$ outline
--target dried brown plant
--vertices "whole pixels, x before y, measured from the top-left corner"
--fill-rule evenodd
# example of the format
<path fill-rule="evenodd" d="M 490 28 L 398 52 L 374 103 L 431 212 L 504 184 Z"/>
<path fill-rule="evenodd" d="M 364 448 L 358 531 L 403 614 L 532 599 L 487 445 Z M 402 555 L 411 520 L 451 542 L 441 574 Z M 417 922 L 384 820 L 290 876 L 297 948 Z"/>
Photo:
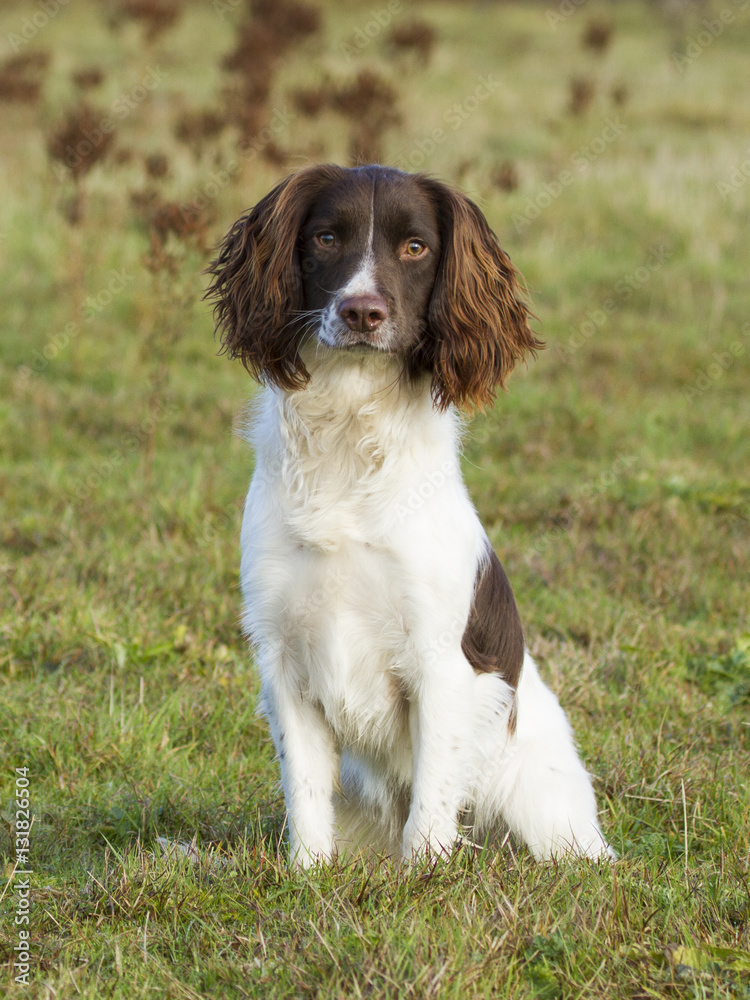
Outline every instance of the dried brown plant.
<path fill-rule="evenodd" d="M 79 104 L 69 109 L 63 122 L 52 130 L 47 137 L 47 148 L 49 156 L 66 167 L 76 183 L 91 170 L 96 163 L 105 158 L 110 148 L 114 135 L 113 131 L 106 128 L 111 119 L 82 100 Z"/>
<path fill-rule="evenodd" d="M 148 233 L 150 246 L 145 262 L 148 269 L 155 273 L 161 271 L 176 271 L 179 257 L 167 247 L 171 237 L 179 244 L 205 252 L 207 231 L 213 217 L 205 210 L 192 205 L 189 211 L 177 202 L 162 199 L 155 187 L 149 186 L 141 190 L 132 192 L 130 198 L 136 217 Z"/>
<path fill-rule="evenodd" d="M 104 74 L 101 68 L 92 66 L 76 70 L 71 73 L 71 78 L 76 87 L 82 90 L 88 90 L 100 86 L 104 79 Z"/>
<path fill-rule="evenodd" d="M 325 110 L 331 110 L 349 119 L 352 124 L 349 153 L 352 163 L 377 162 L 382 158 L 383 151 L 382 147 L 384 132 L 401 121 L 401 116 L 397 108 L 398 94 L 394 87 L 383 77 L 372 69 L 363 69 L 353 79 L 343 82 L 326 80 L 316 87 L 300 89 L 292 93 L 292 101 L 299 111 L 309 117 L 315 117 Z"/>
<path fill-rule="evenodd" d="M 332 90 L 330 101 L 332 108 L 351 120 L 353 127 L 350 142 L 350 158 L 354 164 L 380 161 L 383 155 L 382 142 L 386 130 L 402 121 L 396 106 L 398 97 L 397 92 L 388 81 L 372 70 L 364 69 L 350 82 Z"/>
<path fill-rule="evenodd" d="M 400 120 L 394 109 L 397 99 L 397 92 L 382 76 L 370 69 L 363 69 L 351 81 L 332 87 L 329 100 L 330 106 L 347 117 L 357 120 L 364 118 L 380 121 L 387 121 L 390 125 Z"/>
<path fill-rule="evenodd" d="M 254 20 L 247 20 L 239 26 L 237 45 L 223 60 L 224 69 L 238 73 L 242 80 L 242 88 L 245 100 L 252 101 L 265 102 L 269 95 L 272 76 L 279 56 L 285 47 L 284 39 L 265 23 Z"/>
<path fill-rule="evenodd" d="M 571 114 L 575 116 L 581 116 L 588 110 L 595 96 L 595 84 L 591 79 L 583 77 L 576 77 L 570 80 L 570 93 L 568 109 Z"/>
<path fill-rule="evenodd" d="M 24 75 L 31 74 L 41 74 L 48 68 L 50 61 L 50 53 L 45 50 L 35 50 L 30 52 L 17 54 L 17 55 L 10 57 L 1 64 L 1 68 Z"/>
<path fill-rule="evenodd" d="M 39 99 L 41 88 L 41 82 L 29 80 L 22 77 L 0 71 L 0 101 L 8 102 L 33 103 Z"/>
<path fill-rule="evenodd" d="M 250 4 L 253 17 L 275 32 L 278 36 L 286 39 L 286 46 L 295 43 L 318 32 L 321 26 L 321 18 L 319 10 L 310 4 L 293 0 L 255 0 Z"/>
<path fill-rule="evenodd" d="M 227 124 L 226 114 L 209 109 L 194 111 L 188 111 L 179 116 L 174 128 L 176 138 L 190 147 L 197 157 L 201 156 L 207 141 L 213 139 L 220 134 Z"/>
<path fill-rule="evenodd" d="M 623 84 L 617 84 L 611 88 L 611 98 L 614 105 L 620 107 L 624 105 L 628 100 L 629 94 L 627 87 Z"/>
<path fill-rule="evenodd" d="M 129 163 L 134 159 L 134 152 L 132 149 L 125 147 L 117 147 L 112 154 L 112 161 L 117 165 L 121 165 Z"/>
<path fill-rule="evenodd" d="M 395 26 L 388 37 L 389 45 L 397 51 L 409 53 L 413 52 L 419 55 L 423 63 L 428 63 L 437 38 L 435 29 L 425 21 L 415 20 L 409 23 Z"/>
<path fill-rule="evenodd" d="M 182 11 L 182 4 L 177 0 L 119 0 L 114 15 L 114 23 L 124 20 L 133 20 L 141 24 L 147 41 L 152 42 L 162 33 L 175 24 Z"/>
<path fill-rule="evenodd" d="M 268 162 L 279 167 L 283 167 L 288 161 L 290 157 L 290 153 L 280 147 L 272 141 L 265 144 L 262 150 L 262 156 Z"/>
<path fill-rule="evenodd" d="M 148 176 L 154 179 L 161 179 L 167 177 L 169 173 L 169 163 L 165 154 L 161 153 L 151 153 L 146 156 L 144 162 Z"/>
<path fill-rule="evenodd" d="M 0 63 L 0 101 L 27 103 L 35 103 L 41 95 L 42 76 L 48 65 L 50 57 L 48 52 L 39 50 L 13 56 Z"/>
<path fill-rule="evenodd" d="M 136 191 L 130 192 L 130 201 L 137 219 L 141 222 L 150 225 L 150 220 L 154 210 L 154 206 L 159 202 L 160 198 L 159 192 L 155 186 L 147 186 L 146 188 Z"/>
<path fill-rule="evenodd" d="M 235 95 L 235 100 L 228 105 L 233 108 L 232 117 L 234 123 L 240 130 L 243 136 L 248 137 L 255 136 L 268 122 L 268 112 L 266 103 L 258 101 L 242 101 L 242 95 Z"/>
<path fill-rule="evenodd" d="M 255 0 L 249 6 L 248 16 L 239 26 L 236 47 L 224 58 L 223 67 L 239 76 L 238 87 L 229 93 L 228 105 L 234 121 L 245 135 L 255 134 L 267 118 L 267 105 L 275 72 L 280 58 L 288 49 L 318 31 L 320 27 L 320 14 L 314 6 L 292 0 Z"/>
<path fill-rule="evenodd" d="M 306 117 L 316 117 L 327 107 L 330 93 L 330 85 L 326 82 L 320 86 L 314 87 L 300 88 L 292 92 L 291 99 L 296 110 Z"/>
<path fill-rule="evenodd" d="M 588 48 L 598 53 L 603 53 L 609 46 L 611 42 L 614 30 L 614 25 L 610 22 L 598 20 L 590 20 L 586 26 L 581 38 L 581 43 L 583 47 Z"/>
<path fill-rule="evenodd" d="M 516 190 L 519 186 L 519 176 L 517 167 L 514 161 L 510 160 L 504 160 L 492 171 L 491 180 L 494 186 L 501 190 L 510 192 Z"/>

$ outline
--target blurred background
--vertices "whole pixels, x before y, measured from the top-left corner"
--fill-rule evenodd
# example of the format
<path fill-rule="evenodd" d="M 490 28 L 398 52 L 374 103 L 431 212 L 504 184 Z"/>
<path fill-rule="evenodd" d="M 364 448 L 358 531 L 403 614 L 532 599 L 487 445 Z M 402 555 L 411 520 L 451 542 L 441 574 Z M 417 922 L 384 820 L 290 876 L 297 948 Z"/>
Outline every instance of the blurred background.
<path fill-rule="evenodd" d="M 528 284 L 545 350 L 531 368 L 521 370 L 494 410 L 476 418 L 466 443 L 466 472 L 477 503 L 542 639 L 579 634 L 588 648 L 625 616 L 628 631 L 662 630 L 659 644 L 725 649 L 745 630 L 749 502 L 748 463 L 750 316 L 747 231 L 750 191 L 750 2 L 743 0 L 635 2 L 436 3 L 395 0 L 373 5 L 256 0 L 38 0 L 4 3 L 0 17 L 2 352 L 0 372 L 4 450 L 6 582 L 10 585 L 11 643 L 23 637 L 23 662 L 69 663 L 99 655 L 78 618 L 89 600 L 115 631 L 161 632 L 158 621 L 144 621 L 143 596 L 156 586 L 157 606 L 187 564 L 202 577 L 211 545 L 219 576 L 209 630 L 235 643 L 236 521 L 253 459 L 232 431 L 253 388 L 242 369 L 216 356 L 202 273 L 213 247 L 235 218 L 286 174 L 310 162 L 380 162 L 431 173 L 459 186 L 481 206 Z M 34 616 L 42 594 L 55 606 L 62 599 L 68 624 Z M 126 617 L 108 589 L 115 578 L 125 594 Z"/>
<path fill-rule="evenodd" d="M 663 944 L 695 931 L 723 947 L 749 947 L 747 910 L 750 639 L 747 566 L 750 553 L 750 248 L 750 0 L 536 0 L 527 3 L 305 0 L 3 0 L 0 19 L 0 727 L 3 775 L 23 763 L 32 769 L 37 913 L 35 947 L 43 966 L 91 967 L 54 996 L 97 994 L 97 967 L 118 978 L 124 961 L 139 961 L 149 855 L 138 855 L 139 877 L 115 853 L 136 842 L 149 850 L 194 833 L 210 850 L 248 843 L 256 853 L 241 878 L 253 878 L 274 852 L 285 821 L 268 733 L 255 714 L 257 680 L 238 625 L 238 530 L 253 457 L 236 432 L 255 387 L 240 366 L 217 355 L 203 272 L 222 233 L 284 175 L 311 162 L 379 162 L 428 172 L 459 187 L 479 204 L 527 283 L 545 350 L 466 431 L 464 469 L 470 491 L 515 589 L 530 646 L 569 713 L 596 783 L 604 830 L 632 867 L 614 872 L 647 923 L 613 938 L 606 964 L 616 984 L 588 995 L 637 996 L 638 962 L 651 962 L 660 982 Z M 244 989 L 246 965 L 227 973 L 224 943 L 256 916 L 244 897 L 214 917 L 222 955 L 204 976 L 192 929 L 206 911 L 198 897 L 178 914 L 154 909 L 150 933 L 163 943 L 162 994 L 175 972 L 210 992 L 214 968 Z M 293 981 L 289 995 L 308 995 L 331 962 L 314 937 L 307 956 L 256 972 L 265 997 L 279 968 Z M 601 969 L 600 943 L 610 895 L 595 888 L 570 920 L 591 922 L 591 970 Z M 508 953 L 517 977 L 537 953 L 526 942 L 552 924 L 522 903 L 528 924 Z M 621 962 L 620 941 L 644 937 L 655 950 Z M 385 893 L 382 934 L 398 933 Z M 0 847 L 9 849 L 11 813 L 2 812 Z M 77 942 L 79 915 L 98 929 Z M 486 930 L 466 918 L 482 952 Z M 398 980 L 402 943 L 394 943 L 393 974 Z M 0 955 L 12 955 L 12 940 L 0 936 Z M 472 962 L 459 947 L 455 969 Z"/>

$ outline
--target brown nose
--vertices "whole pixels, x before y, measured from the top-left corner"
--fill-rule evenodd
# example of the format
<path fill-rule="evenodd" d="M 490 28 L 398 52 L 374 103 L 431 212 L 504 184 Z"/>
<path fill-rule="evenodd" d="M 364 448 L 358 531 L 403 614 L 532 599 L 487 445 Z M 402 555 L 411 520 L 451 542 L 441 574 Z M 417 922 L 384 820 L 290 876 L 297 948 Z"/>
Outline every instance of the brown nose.
<path fill-rule="evenodd" d="M 388 311 L 386 303 L 380 296 L 369 294 L 349 297 L 340 304 L 339 314 L 352 331 L 367 332 L 375 330 L 388 316 Z"/>

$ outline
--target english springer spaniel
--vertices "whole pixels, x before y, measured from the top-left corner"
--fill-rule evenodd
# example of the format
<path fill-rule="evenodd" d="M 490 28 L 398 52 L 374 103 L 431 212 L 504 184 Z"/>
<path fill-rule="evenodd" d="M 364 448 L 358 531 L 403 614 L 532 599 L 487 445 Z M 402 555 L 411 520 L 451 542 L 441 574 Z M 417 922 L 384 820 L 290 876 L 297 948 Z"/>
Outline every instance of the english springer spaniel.
<path fill-rule="evenodd" d="M 592 858 L 613 857 L 600 829 L 591 781 L 577 754 L 568 720 L 528 654 L 512 588 L 471 503 L 460 472 L 461 410 L 489 403 L 516 363 L 542 345 L 530 330 L 516 271 L 475 204 L 436 180 L 377 166 L 348 169 L 327 165 L 307 168 L 281 182 L 231 228 L 209 270 L 216 318 L 225 350 L 264 384 L 250 434 L 257 456 L 241 532 L 244 628 L 255 646 L 262 684 L 261 707 L 269 722 L 280 765 L 293 863 L 306 866 L 363 848 L 405 859 L 448 851 L 465 835 L 480 843 L 510 828 L 539 860 L 570 853 Z"/>

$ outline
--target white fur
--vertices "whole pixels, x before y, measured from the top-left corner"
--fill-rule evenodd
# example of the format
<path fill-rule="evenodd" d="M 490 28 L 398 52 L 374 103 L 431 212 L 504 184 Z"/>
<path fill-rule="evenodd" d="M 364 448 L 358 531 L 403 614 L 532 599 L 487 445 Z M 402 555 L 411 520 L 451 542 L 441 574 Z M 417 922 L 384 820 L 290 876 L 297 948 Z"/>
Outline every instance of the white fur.
<path fill-rule="evenodd" d="M 302 392 L 262 391 L 250 434 L 257 457 L 242 527 L 242 581 L 245 629 L 257 647 L 262 686 L 262 703 L 279 756 L 293 860 L 302 866 L 365 846 L 408 859 L 427 850 L 449 850 L 460 834 L 459 819 L 474 823 L 473 840 L 495 835 L 506 823 L 540 859 L 570 851 L 594 858 L 611 853 L 598 826 L 592 784 L 578 757 L 567 720 L 527 653 L 518 692 L 516 733 L 509 738 L 507 722 L 514 693 L 497 674 L 476 674 L 460 648 L 486 538 L 462 480 L 459 463 L 460 421 L 454 410 L 440 413 L 432 405 L 428 379 L 410 385 L 399 379 L 400 360 L 371 350 L 337 351 L 318 343 L 304 355 L 312 380 Z"/>

